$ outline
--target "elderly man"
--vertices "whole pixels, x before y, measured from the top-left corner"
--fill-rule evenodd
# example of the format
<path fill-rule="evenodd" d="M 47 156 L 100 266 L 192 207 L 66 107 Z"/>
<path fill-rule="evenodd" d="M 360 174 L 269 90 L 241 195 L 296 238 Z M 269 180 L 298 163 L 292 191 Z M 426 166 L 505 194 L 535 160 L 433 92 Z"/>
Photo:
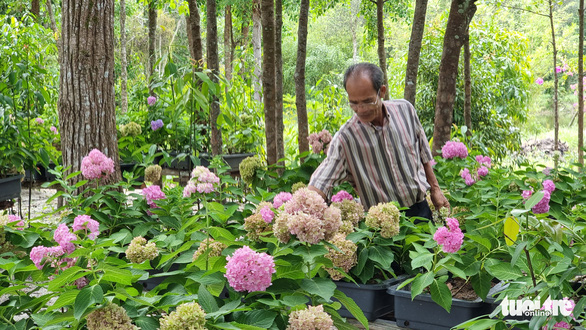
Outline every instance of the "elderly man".
<path fill-rule="evenodd" d="M 344 76 L 344 86 L 348 95 L 349 104 L 355 113 L 337 132 L 330 144 L 327 157 L 311 176 L 309 188 L 318 192 L 324 199 L 331 194 L 332 188 L 345 180 L 349 181 L 359 194 L 361 203 L 367 209 L 382 202 L 396 201 L 403 207 L 408 207 L 406 215 L 432 219 L 432 214 L 425 198 L 427 190 L 431 189 L 430 195 L 435 208 L 449 207 L 449 203 L 440 189 L 431 165 L 432 156 L 426 136 L 413 106 L 406 100 L 383 101 L 387 88 L 383 84 L 383 72 L 378 66 L 368 63 L 358 63 L 349 67 Z"/>

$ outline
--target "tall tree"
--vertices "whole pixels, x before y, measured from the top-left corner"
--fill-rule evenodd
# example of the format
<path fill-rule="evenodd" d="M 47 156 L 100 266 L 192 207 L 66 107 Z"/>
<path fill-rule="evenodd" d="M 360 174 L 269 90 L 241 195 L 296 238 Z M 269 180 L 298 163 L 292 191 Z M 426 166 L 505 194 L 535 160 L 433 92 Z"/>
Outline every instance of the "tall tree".
<path fill-rule="evenodd" d="M 60 85 L 58 106 L 63 162 L 64 167 L 72 166 L 68 172 L 79 171 L 82 158 L 95 148 L 114 160 L 117 170 L 110 180 L 117 181 L 121 180 L 115 119 L 114 62 L 114 0 L 62 0 L 62 47 L 60 59 Z"/>
<path fill-rule="evenodd" d="M 417 85 L 417 80 L 418 70 L 421 48 L 425 26 L 426 14 L 428 0 L 416 0 L 415 8 L 410 41 L 409 44 L 408 57 L 406 69 L 405 85 L 404 90 L 404 98 L 414 105 L 415 105 Z"/>
<path fill-rule="evenodd" d="M 206 3 L 207 27 L 206 48 L 208 69 L 211 69 L 210 78 L 213 82 L 218 83 L 219 66 L 218 51 L 217 19 L 216 0 L 207 0 Z M 222 153 L 222 141 L 221 130 L 218 128 L 217 121 L 220 112 L 218 96 L 213 94 L 210 106 L 210 117 L 211 137 L 212 155 L 218 155 Z"/>
<path fill-rule="evenodd" d="M 298 41 L 296 67 L 294 76 L 295 82 L 296 106 L 297 111 L 298 133 L 298 138 L 299 154 L 309 150 L 309 145 L 308 138 L 309 134 L 308 121 L 305 92 L 305 69 L 308 27 L 309 5 L 311 0 L 301 0 L 300 9 L 298 29 Z"/>
<path fill-rule="evenodd" d="M 579 160 L 580 164 L 584 165 L 584 152 L 583 150 L 584 146 L 583 142 L 584 124 L 584 86 L 583 82 L 584 76 L 583 60 L 584 54 L 584 0 L 580 0 L 579 11 L 579 32 L 578 71 L 579 71 L 578 78 L 578 150 Z"/>
<path fill-rule="evenodd" d="M 353 53 L 353 63 L 358 63 L 358 50 L 359 44 L 357 34 L 358 29 L 359 13 L 360 8 L 361 0 L 351 0 L 351 6 L 352 24 L 351 31 L 352 35 Z"/>
<path fill-rule="evenodd" d="M 154 74 L 156 59 L 155 49 L 156 45 L 156 37 L 157 15 L 157 11 L 156 0 L 149 0 L 148 3 L 148 51 L 149 61 L 148 65 L 149 89 L 151 95 L 154 95 L 154 92 L 150 86 L 152 82 Z"/>
<path fill-rule="evenodd" d="M 252 17 L 253 22 L 252 41 L 253 48 L 254 66 L 253 74 L 252 78 L 252 82 L 254 93 L 254 98 L 257 102 L 261 102 L 261 89 L 262 87 L 261 82 L 262 70 L 261 47 L 261 4 L 261 0 L 253 0 Z"/>
<path fill-rule="evenodd" d="M 188 4 L 189 11 L 189 15 L 187 18 L 187 25 L 186 23 L 190 55 L 195 62 L 197 62 L 197 66 L 200 66 L 203 59 L 203 52 L 201 35 L 200 18 L 198 6 L 196 0 L 187 0 Z"/>
<path fill-rule="evenodd" d="M 378 46 L 377 50 L 379 61 L 379 65 L 382 70 L 384 75 L 384 79 L 383 84 L 388 87 L 388 80 L 386 58 L 385 44 L 384 25 L 384 3 L 388 0 L 371 0 L 371 2 L 375 3 L 377 7 L 377 30 Z M 384 97 L 385 101 L 389 99 L 389 93 L 385 93 Z"/>
<path fill-rule="evenodd" d="M 261 0 L 261 7 L 263 47 L 262 79 L 264 112 L 265 118 L 265 126 L 266 146 L 267 162 L 269 166 L 277 162 L 276 124 L 276 106 L 275 83 L 275 25 L 274 0 Z"/>
<path fill-rule="evenodd" d="M 472 125 L 471 114 L 471 62 L 470 41 L 470 37 L 469 33 L 465 36 L 464 49 L 464 83 L 465 87 L 464 110 L 464 114 L 465 124 L 468 128 L 467 133 L 468 136 L 471 136 Z"/>
<path fill-rule="evenodd" d="M 559 130 L 559 124 L 558 101 L 558 91 L 559 85 L 557 67 L 557 52 L 553 11 L 554 2 L 551 0 L 549 0 L 549 15 L 551 31 L 553 52 L 552 51 L 553 61 L 554 87 L 554 98 L 553 102 L 554 114 L 554 150 L 558 150 Z"/>
<path fill-rule="evenodd" d="M 57 27 L 55 19 L 53 12 L 51 0 L 46 0 L 47 13 L 48 13 L 51 23 L 51 28 L 55 34 L 57 31 Z"/>
<path fill-rule="evenodd" d="M 120 31 L 121 69 L 121 93 L 120 97 L 121 101 L 121 113 L 126 113 L 128 108 L 127 83 L 127 63 L 126 40 L 125 21 L 126 17 L 125 0 L 120 0 Z"/>
<path fill-rule="evenodd" d="M 432 153 L 436 156 L 443 145 L 450 139 L 450 135 L 452 123 L 454 102 L 456 94 L 456 87 L 459 57 L 464 40 L 463 36 L 467 35 L 470 23 L 476 11 L 475 0 L 452 0 L 444 38 L 443 48 L 439 71 L 438 86 L 436 101 L 434 127 Z"/>
<path fill-rule="evenodd" d="M 278 160 L 285 157 L 284 138 L 283 106 L 283 70 L 282 47 L 283 8 L 282 1 L 276 1 L 275 6 L 275 120 L 276 128 L 275 126 L 276 142 L 276 159 Z"/>
<path fill-rule="evenodd" d="M 230 81 L 232 78 L 232 63 L 233 59 L 232 46 L 233 37 L 232 32 L 232 11 L 230 5 L 226 5 L 224 19 L 225 17 L 224 32 L 224 53 L 225 75 L 227 80 Z"/>
<path fill-rule="evenodd" d="M 31 14 L 33 14 L 38 22 L 39 19 L 40 11 L 40 0 L 32 0 L 31 7 Z"/>

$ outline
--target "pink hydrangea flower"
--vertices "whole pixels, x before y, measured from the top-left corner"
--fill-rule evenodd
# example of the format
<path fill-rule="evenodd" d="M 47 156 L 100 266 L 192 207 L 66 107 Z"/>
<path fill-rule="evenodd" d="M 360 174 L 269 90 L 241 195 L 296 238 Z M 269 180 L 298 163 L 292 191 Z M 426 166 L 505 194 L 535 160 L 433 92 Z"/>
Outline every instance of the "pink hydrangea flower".
<path fill-rule="evenodd" d="M 80 290 L 86 286 L 87 286 L 89 282 L 86 277 L 82 277 L 74 281 L 74 283 L 76 286 L 78 290 Z"/>
<path fill-rule="evenodd" d="M 188 197 L 190 196 L 197 191 L 197 190 L 196 186 L 194 182 L 190 180 L 186 185 L 184 188 L 183 193 L 183 197 Z"/>
<path fill-rule="evenodd" d="M 23 230 L 25 225 L 24 220 L 22 220 L 20 216 L 16 215 L 8 215 L 8 223 L 12 223 L 17 222 L 15 225 L 16 229 L 19 230 Z"/>
<path fill-rule="evenodd" d="M 352 195 L 347 192 L 343 190 L 341 190 L 331 198 L 331 201 L 334 202 L 341 202 L 344 200 L 353 200 L 353 199 Z"/>
<path fill-rule="evenodd" d="M 287 225 L 288 229 L 291 234 L 297 235 L 297 237 L 300 241 L 305 242 L 312 244 L 316 244 L 325 238 L 325 230 L 322 225 L 322 221 L 318 218 L 312 215 L 303 212 L 299 212 L 292 215 L 288 218 Z"/>
<path fill-rule="evenodd" d="M 329 145 L 332 139 L 332 138 L 331 134 L 325 129 L 318 133 L 313 133 L 308 136 L 308 139 L 309 143 L 312 147 L 312 151 L 315 153 L 320 153 L 322 150 L 327 153 Z M 325 150 L 324 151 L 324 146 L 326 146 Z"/>
<path fill-rule="evenodd" d="M 276 272 L 273 257 L 265 253 L 259 253 L 254 251 L 247 246 L 245 246 L 236 250 L 232 256 L 225 257 L 227 261 L 225 277 L 232 288 L 237 291 L 246 291 L 250 292 L 257 291 L 264 291 L 272 284 L 271 280 L 272 274 Z"/>
<path fill-rule="evenodd" d="M 165 199 L 166 197 L 165 193 L 164 193 L 158 185 L 152 185 L 143 189 L 142 193 L 145 197 L 148 204 L 150 208 L 158 208 L 154 201 L 156 200 Z"/>
<path fill-rule="evenodd" d="M 547 191 L 551 194 L 555 189 L 555 183 L 551 180 L 546 180 L 542 182 L 543 188 L 543 189 Z"/>
<path fill-rule="evenodd" d="M 85 230 L 86 235 L 89 230 L 88 238 L 92 239 L 92 240 L 96 238 L 99 234 L 99 223 L 91 218 L 89 215 L 78 215 L 74 220 L 72 227 L 74 231 Z"/>
<path fill-rule="evenodd" d="M 77 240 L 77 236 L 69 231 L 69 227 L 65 224 L 60 224 L 55 231 L 53 237 L 56 242 L 61 246 L 64 252 L 68 254 L 72 253 L 75 249 L 75 245 L 70 241 Z"/>
<path fill-rule="evenodd" d="M 36 118 L 35 120 L 37 124 L 41 125 L 44 124 L 44 120 L 41 118 Z"/>
<path fill-rule="evenodd" d="M 290 200 L 292 198 L 292 194 L 288 192 L 280 192 L 274 197 L 273 202 L 273 206 L 276 210 L 277 209 L 286 202 Z"/>
<path fill-rule="evenodd" d="M 571 329 L 571 325 L 568 323 L 564 321 L 560 321 L 560 322 L 555 323 L 552 328 L 552 330 Z M 547 330 L 549 329 L 547 325 L 546 325 L 542 327 L 542 330 Z"/>
<path fill-rule="evenodd" d="M 482 177 L 488 175 L 489 171 L 487 167 L 483 166 L 482 166 L 477 170 L 477 174 Z"/>
<path fill-rule="evenodd" d="M 522 196 L 525 200 L 529 198 L 529 196 L 530 198 L 533 192 L 532 190 L 523 190 L 522 192 Z"/>
<path fill-rule="evenodd" d="M 274 213 L 269 206 L 264 206 L 260 211 L 260 213 L 263 219 L 266 223 L 271 223 L 274 218 L 275 214 Z"/>
<path fill-rule="evenodd" d="M 475 181 L 470 173 L 469 169 L 468 168 L 464 168 L 461 173 L 461 177 L 465 180 L 466 185 L 470 186 L 475 183 Z"/>
<path fill-rule="evenodd" d="M 475 158 L 475 159 L 478 163 L 487 167 L 487 168 L 491 168 L 491 158 L 488 156 L 477 155 Z"/>
<path fill-rule="evenodd" d="M 191 177 L 183 191 L 183 196 L 188 198 L 192 194 L 196 192 L 203 194 L 211 193 L 216 190 L 216 186 L 219 184 L 220 180 L 216 175 L 207 168 L 203 166 L 198 166 L 191 172 Z"/>
<path fill-rule="evenodd" d="M 31 260 L 40 271 L 48 261 L 53 265 L 57 259 L 64 254 L 64 249 L 60 246 L 50 247 L 40 246 L 36 246 L 31 249 L 30 256 Z M 41 264 L 41 263 L 46 257 L 45 263 Z"/>
<path fill-rule="evenodd" d="M 85 178 L 91 180 L 109 176 L 112 173 L 114 173 L 114 161 L 106 156 L 100 151 L 97 149 L 92 149 L 88 155 L 82 159 L 81 168 L 82 173 Z"/>
<path fill-rule="evenodd" d="M 459 227 L 459 223 L 457 219 L 453 218 L 446 218 L 449 229 L 444 226 L 440 227 L 434 234 L 433 239 L 441 246 L 443 251 L 447 253 L 456 253 L 460 249 L 463 242 L 464 235 Z"/>
<path fill-rule="evenodd" d="M 554 168 L 551 167 L 547 167 L 543 169 L 542 172 L 542 173 L 546 175 L 550 175 L 551 174 L 551 170 Z"/>
<path fill-rule="evenodd" d="M 147 98 L 147 102 L 149 106 L 151 106 L 155 104 L 157 100 L 158 99 L 154 96 L 150 96 Z"/>
<path fill-rule="evenodd" d="M 50 129 L 56 136 L 58 133 L 58 131 L 56 127 L 55 126 L 51 126 Z"/>
<path fill-rule="evenodd" d="M 457 157 L 459 157 L 463 159 L 467 157 L 468 156 L 468 152 L 466 147 L 464 143 L 460 142 L 452 141 L 447 141 L 445 145 L 442 148 L 442 157 L 445 159 L 451 159 Z"/>
<path fill-rule="evenodd" d="M 286 213 L 295 214 L 301 212 L 312 215 L 319 219 L 322 218 L 324 212 L 327 207 L 326 203 L 320 195 L 316 192 L 307 188 L 301 188 L 293 194 L 291 199 L 284 204 L 284 209 Z"/>
<path fill-rule="evenodd" d="M 546 190 L 541 190 L 544 194 L 543 198 L 532 208 L 533 213 L 537 214 L 546 213 L 549 211 L 550 205 L 549 207 L 550 196 L 550 192 Z"/>
<path fill-rule="evenodd" d="M 556 66 L 556 73 L 561 73 L 563 70 L 563 68 L 559 66 Z"/>
<path fill-rule="evenodd" d="M 544 81 L 543 78 L 539 77 L 535 80 L 535 82 L 536 84 L 541 85 L 545 82 Z"/>

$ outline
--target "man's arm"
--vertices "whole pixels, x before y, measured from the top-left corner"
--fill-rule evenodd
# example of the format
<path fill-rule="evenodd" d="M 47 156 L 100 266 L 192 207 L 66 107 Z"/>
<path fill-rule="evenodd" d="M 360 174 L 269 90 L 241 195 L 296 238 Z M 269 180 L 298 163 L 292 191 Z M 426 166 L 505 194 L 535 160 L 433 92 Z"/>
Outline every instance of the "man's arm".
<path fill-rule="evenodd" d="M 430 194 L 431 199 L 437 211 L 442 207 L 450 207 L 449 201 L 447 199 L 444 195 L 440 188 L 436 177 L 431 166 L 431 162 L 426 162 L 428 163 L 423 164 L 426 178 L 431 187 Z"/>

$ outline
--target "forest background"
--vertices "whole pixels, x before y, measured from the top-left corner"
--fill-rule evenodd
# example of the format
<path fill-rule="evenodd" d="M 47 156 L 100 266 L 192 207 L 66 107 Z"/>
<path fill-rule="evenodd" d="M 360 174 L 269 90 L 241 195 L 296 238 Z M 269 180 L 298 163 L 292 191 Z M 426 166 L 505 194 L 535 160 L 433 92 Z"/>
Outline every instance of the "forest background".
<path fill-rule="evenodd" d="M 525 159 L 517 153 L 523 140 L 553 138 L 554 67 L 558 67 L 559 89 L 560 139 L 570 144 L 568 163 L 577 161 L 576 95 L 578 58 L 578 1 L 561 1 L 552 3 L 557 52 L 557 64 L 552 63 L 552 37 L 549 16 L 550 1 L 516 0 L 512 1 L 476 1 L 477 9 L 470 25 L 472 96 L 472 145 L 501 160 L 518 161 Z M 125 13 L 120 12 L 120 2 L 116 1 L 114 27 L 115 44 L 116 124 L 120 127 L 132 121 L 140 124 L 147 140 L 163 139 L 176 144 L 171 149 L 188 152 L 191 144 L 200 152 L 210 151 L 209 114 L 201 109 L 199 127 L 191 135 L 189 105 L 193 97 L 182 97 L 180 82 L 192 69 L 187 26 L 188 2 L 173 0 L 156 2 L 156 32 L 149 34 L 149 1 L 125 1 Z M 343 1 L 310 1 L 308 25 L 305 90 L 310 134 L 326 129 L 333 133 L 352 115 L 341 81 L 343 72 L 348 65 L 358 61 L 379 62 L 377 51 L 376 6 L 372 1 L 347 0 Z M 217 32 L 220 82 L 207 87 L 218 92 L 220 108 L 218 123 L 222 133 L 222 152 L 253 152 L 266 155 L 262 90 L 255 88 L 260 84 L 258 54 L 254 50 L 253 32 L 255 21 L 251 1 L 219 0 L 217 4 Z M 0 13 L 3 17 L 2 52 L 25 53 L 30 62 L 38 67 L 41 80 L 38 84 L 43 101 L 33 114 L 58 124 L 59 69 L 57 41 L 60 37 L 61 1 L 26 1 L 16 0 L 0 3 Z M 431 0 L 428 4 L 419 68 L 415 105 L 428 137 L 432 138 L 440 59 L 450 4 L 447 0 Z M 282 53 L 283 93 L 283 120 L 285 155 L 290 161 L 298 155 L 295 73 L 298 49 L 299 2 L 283 0 Z M 384 5 L 384 37 L 390 98 L 403 98 L 407 60 L 415 3 L 410 1 L 386 1 Z M 464 125 L 464 94 L 463 61 L 460 60 L 453 121 L 457 128 Z M 122 97 L 120 21 L 121 15 L 125 16 L 128 103 L 127 110 Z M 199 1 L 204 66 L 208 42 L 206 4 Z M 165 125 L 164 133 L 147 132 L 154 119 L 162 119 Z M 158 102 L 153 108 L 146 102 L 149 95 L 158 97 Z M 154 62 L 149 62 L 149 45 L 154 49 Z M 29 12 L 39 13 L 36 25 Z M 16 48 L 10 41 L 18 36 L 20 40 Z M 198 104 L 209 104 L 209 100 L 201 100 L 194 96 Z"/>

